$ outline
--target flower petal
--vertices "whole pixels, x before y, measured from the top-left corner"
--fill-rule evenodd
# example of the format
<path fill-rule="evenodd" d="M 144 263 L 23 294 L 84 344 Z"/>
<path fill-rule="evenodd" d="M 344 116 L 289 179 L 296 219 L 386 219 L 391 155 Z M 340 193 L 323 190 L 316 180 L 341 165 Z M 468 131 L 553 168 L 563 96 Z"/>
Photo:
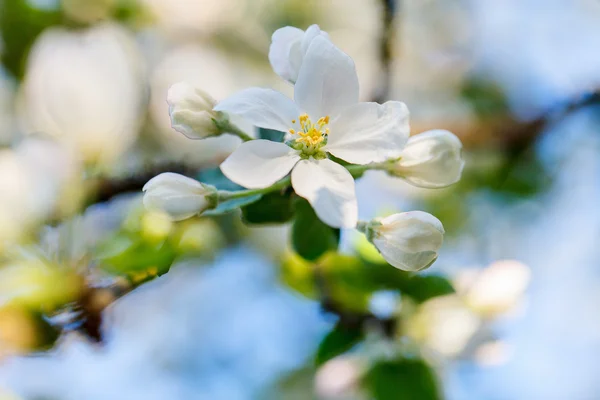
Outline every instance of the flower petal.
<path fill-rule="evenodd" d="M 268 187 L 287 175 L 294 166 L 300 159 L 299 152 L 284 144 L 261 139 L 246 142 L 241 145 L 220 165 L 221 170 L 225 176 L 234 182 L 249 189 L 256 189 Z"/>
<path fill-rule="evenodd" d="M 258 88 L 250 88 L 241 91 L 222 101 L 217 104 L 214 110 L 226 112 L 242 116 L 252 124 L 259 127 L 286 132 L 292 125 L 292 120 L 297 119 L 299 113 L 297 108 L 293 101 L 281 93 L 270 89 Z"/>
<path fill-rule="evenodd" d="M 358 213 L 354 181 L 350 173 L 342 166 L 328 159 L 318 160 L 310 159 L 300 161 L 293 170 L 291 178 L 293 188 L 298 195 L 307 199 L 321 220 L 332 227 L 341 228 L 352 228 L 356 226 Z"/>
<path fill-rule="evenodd" d="M 345 109 L 331 124 L 331 130 L 325 150 L 348 162 L 356 164 L 367 164 L 373 162 L 379 162 L 400 157 L 400 156 L 410 134 L 408 109 L 404 103 L 395 101 L 389 101 L 382 105 L 375 103 L 359 103 Z"/>
<path fill-rule="evenodd" d="M 460 179 L 464 165 L 462 157 L 462 144 L 459 138 L 449 131 L 443 130 L 431 130 L 411 137 L 402 153 L 401 158 L 394 168 L 392 172 L 415 186 L 430 188 L 439 188 L 448 186 L 455 183 Z"/>
<path fill-rule="evenodd" d="M 293 83 L 296 81 L 303 56 L 301 50 L 301 46 L 304 35 L 304 31 L 294 27 L 286 26 L 275 31 L 272 36 L 272 40 L 269 52 L 269 59 L 272 67 L 275 72 L 284 79 Z"/>
<path fill-rule="evenodd" d="M 334 117 L 345 108 L 358 102 L 359 85 L 354 62 L 351 58 L 336 47 L 327 39 L 321 35 L 313 39 L 304 58 L 295 88 L 295 100 L 301 110 L 307 113 L 316 120 L 321 117 L 327 116 Z"/>
<path fill-rule="evenodd" d="M 151 179 L 143 188 L 144 194 L 143 201 L 146 208 L 152 211 L 160 211 L 168 214 L 172 219 L 177 221 L 189 218 L 205 210 L 210 207 L 210 202 L 206 197 L 212 193 L 213 188 L 206 186 L 195 180 L 179 174 L 170 173 L 163 173 Z"/>
<path fill-rule="evenodd" d="M 381 220 L 381 225 L 373 227 L 374 233 L 372 241 L 385 259 L 395 267 L 407 271 L 419 271 L 428 267 L 437 259 L 439 249 L 442 245 L 444 230 L 440 221 L 432 215 L 421 211 L 394 214 Z"/>

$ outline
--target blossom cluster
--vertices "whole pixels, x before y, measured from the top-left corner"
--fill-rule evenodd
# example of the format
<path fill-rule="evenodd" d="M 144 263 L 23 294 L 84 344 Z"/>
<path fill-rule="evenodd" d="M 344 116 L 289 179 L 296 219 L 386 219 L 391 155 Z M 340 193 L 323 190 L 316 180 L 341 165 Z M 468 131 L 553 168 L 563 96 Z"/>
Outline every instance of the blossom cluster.
<path fill-rule="evenodd" d="M 359 84 L 354 61 L 332 43 L 327 33 L 313 24 L 305 31 L 292 27 L 281 28 L 273 34 L 269 55 L 270 62 L 275 72 L 294 86 L 294 100 L 275 90 L 262 88 L 248 88 L 218 102 L 198 88 L 183 82 L 172 86 L 167 97 L 173 128 L 190 138 L 199 139 L 227 133 L 239 135 L 245 141 L 221 164 L 220 169 L 227 178 L 247 189 L 246 194 L 265 193 L 291 185 L 295 193 L 308 201 L 321 221 L 334 228 L 356 228 L 363 232 L 391 265 L 404 270 L 417 271 L 426 268 L 435 261 L 443 240 L 444 230 L 440 221 L 432 215 L 419 211 L 396 214 L 367 222 L 359 221 L 354 178 L 367 170 L 382 170 L 419 187 L 440 188 L 453 184 L 460 179 L 464 163 L 461 156 L 462 144 L 454 134 L 445 130 L 434 130 L 410 136 L 408 107 L 400 101 L 390 101 L 380 104 L 373 102 L 359 102 Z M 153 178 L 144 188 L 147 208 L 162 210 L 178 221 L 215 207 L 226 197 L 213 187 L 177 174 L 166 173 Z M 259 128 L 285 132 L 283 142 L 251 138 L 230 122 L 230 117 L 242 118 Z"/>

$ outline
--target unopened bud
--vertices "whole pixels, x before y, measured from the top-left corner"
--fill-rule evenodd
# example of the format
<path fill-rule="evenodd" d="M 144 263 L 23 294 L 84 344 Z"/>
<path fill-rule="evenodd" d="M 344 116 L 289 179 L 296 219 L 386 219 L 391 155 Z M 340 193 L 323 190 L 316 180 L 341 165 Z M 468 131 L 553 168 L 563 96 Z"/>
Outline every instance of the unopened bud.
<path fill-rule="evenodd" d="M 171 124 L 174 129 L 191 139 L 200 139 L 221 134 L 220 130 L 215 123 L 215 120 L 220 117 L 218 112 L 212 110 L 217 103 L 210 95 L 198 88 L 186 82 L 180 82 L 170 87 L 168 92 L 167 99 L 169 106 L 169 112 L 171 119 Z"/>
<path fill-rule="evenodd" d="M 143 187 L 144 195 L 144 205 L 151 211 L 158 211 L 166 213 L 175 221 L 186 219 L 203 212 L 216 206 L 216 188 L 201 183 L 193 179 L 174 173 L 163 173 L 153 178 Z"/>

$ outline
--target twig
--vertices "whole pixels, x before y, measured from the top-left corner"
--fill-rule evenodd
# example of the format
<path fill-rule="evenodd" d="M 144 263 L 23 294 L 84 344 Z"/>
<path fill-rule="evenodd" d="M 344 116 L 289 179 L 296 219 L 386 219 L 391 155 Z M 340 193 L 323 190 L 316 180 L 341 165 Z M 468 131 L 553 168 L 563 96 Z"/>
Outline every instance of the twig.
<path fill-rule="evenodd" d="M 380 83 L 372 97 L 373 101 L 380 103 L 385 102 L 389 97 L 390 89 L 392 82 L 392 71 L 393 51 L 395 28 L 395 16 L 398 0 L 380 0 L 383 6 L 383 11 L 381 29 L 379 41 L 379 58 L 381 69 L 381 79 Z"/>

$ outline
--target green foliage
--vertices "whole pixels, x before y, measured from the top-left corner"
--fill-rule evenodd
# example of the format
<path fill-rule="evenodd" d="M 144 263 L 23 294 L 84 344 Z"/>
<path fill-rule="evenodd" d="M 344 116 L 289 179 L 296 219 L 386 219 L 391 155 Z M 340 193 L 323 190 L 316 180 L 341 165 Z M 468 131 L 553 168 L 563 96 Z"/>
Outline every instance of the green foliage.
<path fill-rule="evenodd" d="M 451 294 L 454 290 L 450 282 L 442 276 L 430 274 L 426 275 L 411 273 L 399 270 L 386 263 L 374 263 L 368 262 L 356 256 L 339 254 L 331 251 L 318 258 L 317 262 L 311 262 L 298 256 L 287 257 L 282 264 L 282 279 L 288 286 L 309 298 L 321 298 L 331 302 L 341 309 L 353 313 L 367 313 L 370 298 L 374 292 L 382 290 L 395 290 L 408 297 L 417 303 L 423 302 L 435 297 Z"/>
<path fill-rule="evenodd" d="M 502 115 L 508 113 L 508 104 L 503 91 L 501 87 L 493 83 L 477 79 L 472 79 L 466 82 L 461 91 L 461 96 L 470 103 L 479 117 L 486 117 Z"/>
<path fill-rule="evenodd" d="M 248 224 L 271 224 L 284 223 L 290 220 L 294 215 L 294 210 L 292 198 L 290 190 L 285 192 L 275 192 L 263 195 L 261 199 L 247 206 L 242 208 L 242 213 L 243 221 Z"/>
<path fill-rule="evenodd" d="M 308 298 L 313 299 L 318 299 L 319 295 L 316 283 L 315 270 L 315 265 L 307 261 L 295 253 L 292 253 L 285 258 L 281 266 L 281 278 L 283 282 L 291 288 Z"/>
<path fill-rule="evenodd" d="M 315 359 L 315 363 L 317 366 L 321 365 L 327 361 L 348 351 L 364 339 L 364 332 L 358 327 L 351 327 L 338 323 L 324 338 L 320 344 Z"/>
<path fill-rule="evenodd" d="M 48 27 L 58 24 L 61 18 L 59 10 L 43 10 L 33 7 L 29 1 L 25 0 L 0 0 L 0 33 L 2 37 L 3 45 L 1 60 L 3 65 L 14 77 L 21 78 L 23 77 L 28 54 L 32 44 L 39 34 Z"/>
<path fill-rule="evenodd" d="M 260 128 L 259 131 L 259 138 L 277 142 L 283 142 L 285 135 L 285 133 L 280 131 L 269 129 L 264 128 Z"/>
<path fill-rule="evenodd" d="M 159 275 L 167 272 L 176 256 L 176 250 L 174 245 L 169 239 L 157 242 L 146 240 L 136 232 L 122 232 L 104 243 L 99 247 L 97 257 L 102 263 L 103 268 L 112 273 L 122 275 L 126 275 L 153 270 Z"/>
<path fill-rule="evenodd" d="M 337 249 L 340 236 L 340 231 L 330 227 L 319 219 L 310 205 L 305 199 L 298 197 L 295 201 L 296 216 L 292 228 L 292 244 L 295 251 L 303 258 L 310 261 L 315 261 L 325 253 Z"/>
<path fill-rule="evenodd" d="M 363 383 L 365 387 L 372 395 L 375 400 L 436 400 L 441 399 L 441 395 L 436 376 L 434 372 L 423 360 L 400 358 L 401 359 L 380 362 L 373 366 L 363 378 Z"/>
<path fill-rule="evenodd" d="M 454 293 L 455 291 L 451 283 L 444 277 L 437 275 L 428 275 L 424 276 L 418 275 L 412 275 L 406 282 L 402 289 L 403 293 L 409 296 L 419 303 L 424 302 L 435 297 L 438 297 Z"/>

